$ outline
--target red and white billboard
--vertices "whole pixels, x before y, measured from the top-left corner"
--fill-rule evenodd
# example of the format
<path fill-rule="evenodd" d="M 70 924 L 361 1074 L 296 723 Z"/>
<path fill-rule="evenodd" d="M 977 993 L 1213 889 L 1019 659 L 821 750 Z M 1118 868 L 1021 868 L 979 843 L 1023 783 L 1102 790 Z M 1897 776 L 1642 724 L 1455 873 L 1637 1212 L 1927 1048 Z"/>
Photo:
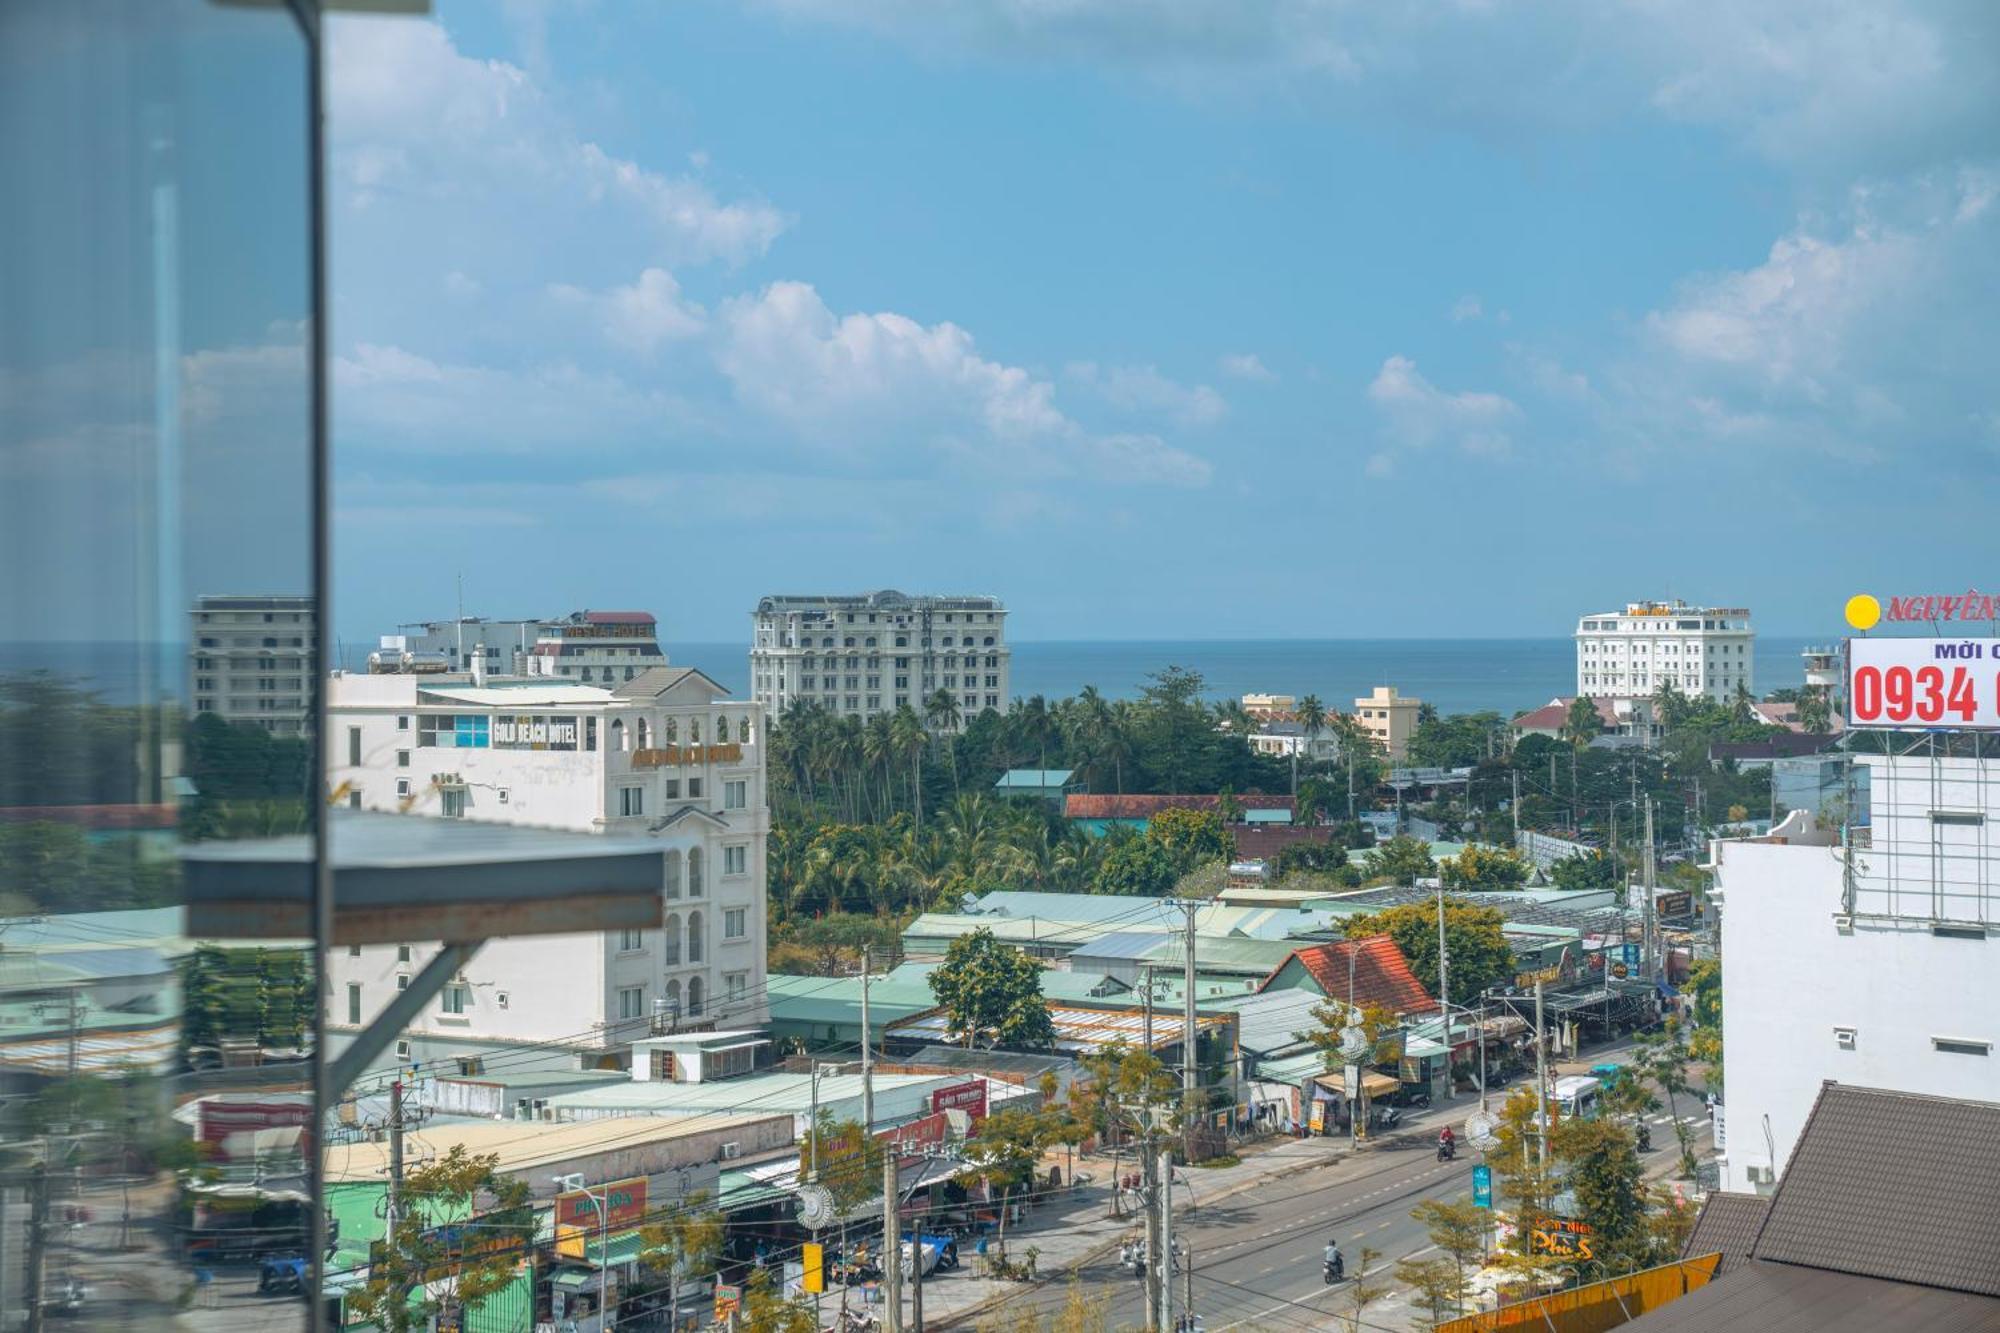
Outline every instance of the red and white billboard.
<path fill-rule="evenodd" d="M 976 1122 L 988 1114 L 988 1088 L 984 1079 L 974 1079 L 965 1083 L 943 1087 L 930 1095 L 931 1111 L 963 1110 Z"/>
<path fill-rule="evenodd" d="M 2000 638 L 1858 638 L 1847 641 L 1847 724 L 1854 728 L 1910 730 L 1971 730 L 2000 729 Z"/>

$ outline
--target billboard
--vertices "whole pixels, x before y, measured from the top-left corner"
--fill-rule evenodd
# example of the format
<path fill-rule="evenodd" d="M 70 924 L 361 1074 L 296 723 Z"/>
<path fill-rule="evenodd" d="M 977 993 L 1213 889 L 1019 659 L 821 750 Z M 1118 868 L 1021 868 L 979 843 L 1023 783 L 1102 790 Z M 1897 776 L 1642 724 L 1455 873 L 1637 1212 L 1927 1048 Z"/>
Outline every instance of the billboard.
<path fill-rule="evenodd" d="M 561 1193 L 555 1199 L 555 1223 L 559 1227 L 618 1230 L 637 1225 L 645 1218 L 647 1210 L 648 1179 L 641 1177 L 612 1182 L 586 1191 L 580 1190 Z M 600 1224 L 597 1210 L 600 1199 L 605 1205 L 605 1216 Z"/>
<path fill-rule="evenodd" d="M 940 1112 L 950 1109 L 964 1110 L 976 1122 L 984 1118 L 988 1112 L 988 1087 L 984 1078 L 975 1078 L 964 1083 L 951 1085 L 938 1089 L 930 1095 L 930 1104 L 932 1112 Z"/>
<path fill-rule="evenodd" d="M 1848 640 L 1846 673 L 1847 725 L 1854 728 L 1912 730 L 1969 730 L 2000 729 L 2000 638 L 1860 638 Z"/>

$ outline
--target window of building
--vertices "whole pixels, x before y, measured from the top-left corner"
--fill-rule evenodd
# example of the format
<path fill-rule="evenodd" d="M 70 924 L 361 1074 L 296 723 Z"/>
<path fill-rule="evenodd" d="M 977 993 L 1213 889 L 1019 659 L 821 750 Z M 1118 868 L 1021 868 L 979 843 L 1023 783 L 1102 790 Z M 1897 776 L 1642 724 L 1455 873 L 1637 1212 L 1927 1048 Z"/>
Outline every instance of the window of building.
<path fill-rule="evenodd" d="M 406 750 L 398 750 L 396 753 L 396 766 L 403 768 L 407 768 L 410 764 L 410 752 Z"/>
<path fill-rule="evenodd" d="M 700 847 L 688 849 L 687 863 L 688 896 L 693 899 L 703 896 L 703 853 Z"/>
<path fill-rule="evenodd" d="M 634 952 L 640 950 L 643 946 L 643 932 L 635 929 L 626 929 L 618 931 L 618 951 L 623 952 Z"/>
<path fill-rule="evenodd" d="M 664 798 L 670 801 L 681 799 L 681 780 L 677 778 L 668 778 L 663 780 Z"/>
<path fill-rule="evenodd" d="M 441 1011 L 446 1014 L 461 1015 L 465 1013 L 470 997 L 470 987 L 462 983 L 452 983 L 443 987 L 440 992 L 440 1001 Z"/>
<path fill-rule="evenodd" d="M 362 998 L 362 987 L 357 983 L 348 983 L 346 988 L 347 998 L 347 1022 L 352 1026 L 361 1024 Z"/>
<path fill-rule="evenodd" d="M 746 937 L 747 908 L 731 908 L 724 911 L 724 939 L 741 939 Z"/>
<path fill-rule="evenodd" d="M 690 1016 L 700 1016 L 704 1010 L 705 999 L 703 982 L 700 977 L 690 978 L 687 989 L 687 1011 Z M 747 1050 L 744 1055 L 748 1056 Z"/>
<path fill-rule="evenodd" d="M 637 816 L 644 814 L 644 791 L 642 787 L 631 786 L 620 788 L 620 816 Z"/>
<path fill-rule="evenodd" d="M 412 794 L 411 781 L 406 778 L 398 778 L 395 789 L 397 797 L 407 797 Z"/>
<path fill-rule="evenodd" d="M 645 1016 L 645 988 L 637 987 L 620 988 L 617 993 L 619 1014 L 621 1020 L 639 1019 Z"/>
<path fill-rule="evenodd" d="M 747 847 L 739 845 L 724 847 L 724 875 L 741 875 L 747 872 Z"/>
<path fill-rule="evenodd" d="M 359 766 L 362 762 L 362 729 L 358 727 L 348 727 L 348 766 Z"/>
<path fill-rule="evenodd" d="M 396 978 L 396 988 L 399 992 L 408 990 L 410 977 L 406 974 L 398 974 Z"/>
<path fill-rule="evenodd" d="M 665 964 L 671 966 L 679 964 L 681 957 L 681 918 L 676 914 L 669 913 L 665 918 L 663 925 L 663 960 Z M 670 896 L 678 897 L 678 892 Z"/>
<path fill-rule="evenodd" d="M 441 813 L 445 818 L 463 818 L 466 808 L 466 791 L 462 788 L 446 788 L 441 791 Z"/>
<path fill-rule="evenodd" d="M 723 804 L 725 810 L 741 810 L 747 807 L 747 780 L 726 780 L 723 786 L 724 799 Z"/>
<path fill-rule="evenodd" d="M 724 974 L 724 981 L 728 1000 L 733 1004 L 743 1000 L 747 992 L 747 974 L 742 972 Z"/>
<path fill-rule="evenodd" d="M 703 794 L 703 778 L 694 776 L 690 776 L 687 780 L 687 794 L 689 799 L 699 799 Z"/>
<path fill-rule="evenodd" d="M 687 959 L 690 964 L 701 962 L 703 958 L 703 949 L 704 943 L 702 914 L 698 911 L 689 912 L 687 928 Z"/>
<path fill-rule="evenodd" d="M 677 848 L 667 851 L 665 861 L 664 896 L 669 899 L 677 899 L 681 896 L 683 856 Z"/>
<path fill-rule="evenodd" d="M 584 747 L 587 752 L 594 752 L 597 748 L 597 718 L 588 716 L 584 721 Z"/>

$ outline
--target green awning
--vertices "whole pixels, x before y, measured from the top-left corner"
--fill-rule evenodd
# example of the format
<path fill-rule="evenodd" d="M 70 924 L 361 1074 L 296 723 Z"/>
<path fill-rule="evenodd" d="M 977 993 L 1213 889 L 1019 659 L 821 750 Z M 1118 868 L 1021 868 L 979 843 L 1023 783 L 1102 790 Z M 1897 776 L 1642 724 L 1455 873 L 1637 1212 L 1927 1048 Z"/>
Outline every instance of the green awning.
<path fill-rule="evenodd" d="M 555 1270 L 551 1278 L 551 1286 L 568 1291 L 583 1291 L 595 1289 L 601 1280 L 598 1271 L 567 1268 Z"/>
<path fill-rule="evenodd" d="M 609 1240 L 609 1263 L 614 1266 L 630 1263 L 637 1259 L 644 1244 L 639 1231 L 635 1229 L 622 1233 L 613 1233 Z M 603 1249 L 593 1236 L 586 1244 L 585 1261 L 592 1264 L 602 1264 Z"/>

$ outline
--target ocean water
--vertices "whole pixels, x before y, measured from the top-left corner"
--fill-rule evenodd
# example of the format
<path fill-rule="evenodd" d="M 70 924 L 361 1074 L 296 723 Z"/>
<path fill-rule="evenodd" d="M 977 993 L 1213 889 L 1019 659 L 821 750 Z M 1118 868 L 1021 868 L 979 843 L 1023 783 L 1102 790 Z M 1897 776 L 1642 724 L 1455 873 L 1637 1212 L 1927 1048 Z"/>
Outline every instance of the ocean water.
<path fill-rule="evenodd" d="M 1093 684 L 1108 698 L 1136 698 L 1151 673 L 1173 664 L 1202 673 L 1209 698 L 1238 698 L 1245 693 L 1316 694 L 1331 708 L 1347 709 L 1376 685 L 1392 685 L 1448 714 L 1489 710 L 1510 714 L 1538 706 L 1575 688 L 1575 649 L 1568 638 L 1537 639 L 1427 639 L 1027 641 L 1013 645 L 1012 695 L 1066 698 Z M 142 658 L 136 644 L 0 643 L 0 675 L 41 668 L 86 684 L 109 703 L 131 703 L 138 693 Z M 747 644 L 669 640 L 664 646 L 672 662 L 699 667 L 739 696 L 747 687 Z M 1801 653 L 1808 639 L 1761 635 L 1756 644 L 1755 687 L 1758 693 L 1802 683 Z M 154 658 L 169 674 L 168 687 L 178 697 L 187 688 L 177 652 Z M 365 647 L 350 667 L 365 670 Z"/>

